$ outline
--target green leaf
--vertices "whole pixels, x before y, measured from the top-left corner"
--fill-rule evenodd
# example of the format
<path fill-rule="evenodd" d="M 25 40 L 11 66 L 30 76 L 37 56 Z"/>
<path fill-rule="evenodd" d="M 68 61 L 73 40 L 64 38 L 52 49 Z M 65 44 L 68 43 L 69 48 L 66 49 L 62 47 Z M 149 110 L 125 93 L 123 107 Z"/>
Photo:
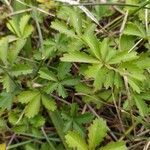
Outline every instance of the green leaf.
<path fill-rule="evenodd" d="M 146 91 L 145 93 L 140 93 L 140 97 L 145 100 L 150 101 L 150 91 Z"/>
<path fill-rule="evenodd" d="M 79 15 L 79 10 L 72 10 L 69 15 L 70 15 L 70 20 L 75 30 L 78 35 L 81 35 L 82 31 L 82 21 L 80 13 Z"/>
<path fill-rule="evenodd" d="M 42 127 L 45 123 L 45 118 L 44 117 L 40 115 L 36 115 L 34 118 L 30 119 L 30 122 L 34 127 L 39 128 L 37 127 Z"/>
<path fill-rule="evenodd" d="M 15 84 L 14 83 L 10 77 L 11 76 L 6 75 L 2 77 L 4 78 L 2 80 L 3 88 L 4 89 L 6 89 L 6 92 L 13 92 L 15 88 Z"/>
<path fill-rule="evenodd" d="M 149 69 L 150 67 L 150 57 L 148 55 L 150 54 L 146 53 L 142 53 L 144 54 L 141 54 L 140 58 L 136 61 L 136 65 L 140 68 L 145 69 Z"/>
<path fill-rule="evenodd" d="M 60 32 L 61 33 L 63 33 L 69 36 L 69 37 L 73 37 L 76 38 L 76 36 L 73 30 L 70 29 L 70 31 L 67 27 L 67 25 L 60 21 L 56 20 L 56 21 L 51 23 L 51 27 L 56 30 Z"/>
<path fill-rule="evenodd" d="M 58 67 L 57 68 L 58 74 L 57 75 L 59 79 L 64 80 L 62 79 L 66 78 L 66 75 L 70 75 L 68 74 L 70 73 L 72 64 L 67 62 L 60 62 Z"/>
<path fill-rule="evenodd" d="M 89 63 L 99 63 L 99 60 L 83 52 L 73 51 L 75 52 L 72 52 L 68 54 L 64 54 L 64 55 L 61 59 L 61 61 L 70 62 L 74 62 Z"/>
<path fill-rule="evenodd" d="M 141 72 L 139 71 L 135 72 L 134 72 L 130 74 L 130 78 L 131 77 L 140 81 L 142 81 L 146 79 L 145 75 Z"/>
<path fill-rule="evenodd" d="M 63 97 L 63 98 L 67 97 L 67 93 L 63 85 L 62 84 L 58 84 L 58 90 L 57 88 L 58 95 Z"/>
<path fill-rule="evenodd" d="M 74 79 L 70 78 L 66 78 L 68 79 L 64 79 L 61 83 L 62 85 L 67 86 L 73 86 L 78 84 L 80 80 L 78 79 L 80 78 L 72 78 Z"/>
<path fill-rule="evenodd" d="M 141 91 L 139 86 L 137 84 L 134 79 L 129 79 L 128 77 L 128 82 L 131 87 L 132 87 L 133 91 L 137 91 L 135 92 L 140 93 L 140 91 Z"/>
<path fill-rule="evenodd" d="M 5 130 L 7 127 L 7 125 L 4 119 L 0 118 L 0 131 L 4 131 L 5 131 Z M 3 132 L 1 132 L 1 133 L 2 133 Z"/>
<path fill-rule="evenodd" d="M 105 146 L 99 149 L 100 150 L 127 150 L 127 149 L 126 145 L 124 141 L 121 141 L 117 142 L 111 142 L 109 143 Z"/>
<path fill-rule="evenodd" d="M 148 107 L 144 100 L 139 96 L 135 95 L 134 94 L 134 99 L 137 107 L 139 110 L 140 115 L 143 117 L 145 117 L 148 113 Z"/>
<path fill-rule="evenodd" d="M 89 87 L 84 83 L 79 83 L 79 84 L 75 86 L 76 91 L 80 93 L 82 93 L 91 94 L 92 90 L 90 87 Z"/>
<path fill-rule="evenodd" d="M 128 23 L 127 24 L 127 25 L 124 31 L 124 34 L 128 35 L 132 35 L 144 38 L 146 37 L 146 34 L 144 30 L 142 25 L 130 22 Z"/>
<path fill-rule="evenodd" d="M 18 22 L 14 19 L 10 20 L 9 20 L 7 24 L 7 28 L 12 32 L 15 34 L 17 34 L 18 37 L 22 37 L 21 36 L 18 26 Z"/>
<path fill-rule="evenodd" d="M 103 65 L 101 64 L 92 64 L 94 65 L 90 65 L 89 64 L 88 69 L 85 70 L 84 73 L 87 78 L 96 78 L 96 74 L 97 75 L 99 70 L 101 69 Z"/>
<path fill-rule="evenodd" d="M 88 150 L 88 147 L 84 139 L 82 139 L 82 138 L 78 133 L 74 131 L 70 131 L 65 137 L 66 138 L 66 142 L 70 148 L 76 148 L 78 150 Z"/>
<path fill-rule="evenodd" d="M 49 111 L 48 113 L 56 130 L 62 142 L 65 147 L 66 150 L 68 150 L 68 146 L 67 146 L 64 133 L 62 129 L 64 125 L 64 123 L 62 119 L 60 111 L 59 112 L 57 108 L 55 111 Z"/>
<path fill-rule="evenodd" d="M 8 54 L 9 62 L 11 63 L 15 63 L 13 62 L 17 60 L 16 59 L 19 53 L 22 49 L 24 46 L 26 42 L 26 39 L 19 38 L 15 43 L 11 49 L 10 50 Z"/>
<path fill-rule="evenodd" d="M 105 82 L 104 80 L 104 85 L 107 90 L 108 88 L 113 86 L 114 80 L 114 74 L 115 76 L 114 71 L 111 70 L 107 72 Z"/>
<path fill-rule="evenodd" d="M 34 99 L 36 97 L 40 97 L 40 95 L 39 91 L 25 91 L 21 92 L 18 96 L 18 101 L 22 103 L 23 104 L 24 103 L 28 103 Z"/>
<path fill-rule="evenodd" d="M 127 11 L 129 11 L 129 15 L 133 13 L 137 8 L 135 7 L 126 6 L 123 8 Z M 126 0 L 125 2 L 126 4 L 137 5 L 139 4 L 139 0 Z"/>
<path fill-rule="evenodd" d="M 100 90 L 101 89 L 103 84 L 105 80 L 106 74 L 108 70 L 107 69 L 103 67 L 104 68 L 99 69 L 97 73 L 95 74 L 94 81 L 93 86 L 94 84 L 95 91 Z"/>
<path fill-rule="evenodd" d="M 122 35 L 119 42 L 120 42 L 120 50 L 125 51 L 123 50 L 128 51 L 135 45 L 135 38 L 132 36 L 126 35 Z"/>
<path fill-rule="evenodd" d="M 108 38 L 105 38 L 102 42 L 100 48 L 101 56 L 104 61 L 108 53 L 108 45 L 109 47 L 108 42 L 109 41 Z"/>
<path fill-rule="evenodd" d="M 116 54 L 116 55 L 110 59 L 108 63 L 111 64 L 115 64 L 123 62 L 125 62 L 137 59 L 138 57 L 136 52 L 132 52 L 128 53 L 128 51 L 122 51 L 117 53 Z"/>
<path fill-rule="evenodd" d="M 52 111 L 56 110 L 56 104 L 54 100 L 54 99 L 47 97 L 49 96 L 43 95 L 42 96 L 42 103 L 47 110 Z"/>
<path fill-rule="evenodd" d="M 40 94 L 38 94 L 34 97 L 33 98 L 25 108 L 25 114 L 28 118 L 32 118 L 36 115 L 37 115 L 40 109 L 41 102 L 41 98 Z"/>
<path fill-rule="evenodd" d="M 16 76 L 23 75 L 31 74 L 33 70 L 32 67 L 26 64 L 16 64 L 16 65 L 12 67 L 12 75 Z"/>
<path fill-rule="evenodd" d="M 75 119 L 79 124 L 83 124 L 91 122 L 93 118 L 93 115 L 90 113 L 83 113 L 85 114 L 81 114 L 81 115 L 76 117 Z"/>
<path fill-rule="evenodd" d="M 32 25 L 27 25 L 24 30 L 23 37 L 24 38 L 25 38 L 29 37 L 31 33 L 32 33 L 34 29 Z"/>
<path fill-rule="evenodd" d="M 7 65 L 8 61 L 7 63 L 8 48 L 8 39 L 6 38 L 2 38 L 0 41 L 0 58 L 5 65 Z"/>
<path fill-rule="evenodd" d="M 100 53 L 99 42 L 95 35 L 88 32 L 83 36 L 83 38 L 84 40 L 90 48 L 90 51 L 93 55 L 94 56 L 99 59 L 100 59 Z"/>
<path fill-rule="evenodd" d="M 11 94 L 6 92 L 2 92 L 0 95 L 0 108 L 1 108 L 5 109 L 10 110 L 12 105 L 12 101 L 13 99 Z"/>
<path fill-rule="evenodd" d="M 96 147 L 102 142 L 104 138 L 107 134 L 108 128 L 106 122 L 107 121 L 105 121 L 101 118 L 97 119 L 95 119 L 88 129 L 88 137 L 89 149 L 91 150 L 95 150 Z"/>
<path fill-rule="evenodd" d="M 46 68 L 41 68 L 39 72 L 41 78 L 46 79 L 52 81 L 57 81 L 57 78 L 54 73 Z"/>
<path fill-rule="evenodd" d="M 57 83 L 53 82 L 51 82 L 46 86 L 48 87 L 45 87 L 44 91 L 48 94 L 54 92 L 56 89 L 57 91 L 58 85 L 60 83 L 55 82 Z"/>
<path fill-rule="evenodd" d="M 30 18 L 30 16 L 29 15 L 25 15 L 21 17 L 19 24 L 20 31 L 23 36 L 24 32 L 26 25 L 27 25 Z"/>

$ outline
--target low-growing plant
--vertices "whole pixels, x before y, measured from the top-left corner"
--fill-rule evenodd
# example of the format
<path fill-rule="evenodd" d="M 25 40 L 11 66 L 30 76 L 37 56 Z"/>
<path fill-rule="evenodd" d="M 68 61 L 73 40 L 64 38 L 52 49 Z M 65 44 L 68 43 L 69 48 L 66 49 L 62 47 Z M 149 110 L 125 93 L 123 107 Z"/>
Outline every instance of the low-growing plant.
<path fill-rule="evenodd" d="M 150 109 L 149 105 L 150 95 L 150 34 L 149 19 L 150 1 L 134 0 L 125 0 L 125 2 L 121 2 L 114 0 L 104 2 L 92 1 L 87 2 L 82 0 L 80 2 L 71 0 L 59 0 L 55 1 L 49 0 L 17 0 L 13 1 L 5 0 L 0 0 L 0 67 L 0 144 L 0 149 L 29 150 L 121 150 L 134 149 L 145 150 L 149 148 L 149 119 Z"/>

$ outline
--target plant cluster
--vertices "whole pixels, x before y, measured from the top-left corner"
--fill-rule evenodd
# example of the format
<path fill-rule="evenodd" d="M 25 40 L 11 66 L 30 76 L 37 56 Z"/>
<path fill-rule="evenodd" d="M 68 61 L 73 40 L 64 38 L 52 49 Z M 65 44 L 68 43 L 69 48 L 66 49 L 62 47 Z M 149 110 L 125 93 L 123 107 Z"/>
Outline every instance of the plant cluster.
<path fill-rule="evenodd" d="M 150 121 L 149 122 L 150 107 L 149 103 L 150 99 L 150 9 L 150 0 L 143 1 L 137 0 L 127 0 L 123 3 L 115 0 L 110 0 L 110 2 L 91 2 L 67 0 L 68 1 L 60 0 L 56 1 L 46 0 L 16 0 L 12 1 L 6 0 L 1 0 L 0 3 L 0 70 L 0 143 L 0 149 L 29 150 L 123 150 L 132 149 L 147 150 L 149 145 Z"/>

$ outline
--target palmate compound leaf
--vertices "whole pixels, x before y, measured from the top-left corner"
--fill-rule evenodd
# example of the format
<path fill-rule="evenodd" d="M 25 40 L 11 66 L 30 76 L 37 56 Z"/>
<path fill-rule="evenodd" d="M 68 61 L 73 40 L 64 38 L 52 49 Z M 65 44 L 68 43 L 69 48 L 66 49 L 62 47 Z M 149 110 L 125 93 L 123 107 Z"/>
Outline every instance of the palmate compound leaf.
<path fill-rule="evenodd" d="M 99 63 L 99 60 L 83 52 L 75 51 L 73 52 L 72 52 L 68 54 L 64 54 L 64 55 L 61 59 L 62 61 L 69 62 L 74 62 L 89 63 Z"/>
<path fill-rule="evenodd" d="M 89 149 L 91 150 L 95 150 L 96 147 L 102 142 L 104 138 L 107 134 L 108 128 L 106 122 L 107 121 L 105 121 L 101 118 L 97 119 L 95 119 L 88 129 L 88 141 Z"/>
<path fill-rule="evenodd" d="M 66 142 L 70 148 L 76 148 L 78 150 L 88 150 L 88 147 L 85 141 L 77 132 L 73 131 L 69 131 L 67 135 L 65 136 L 66 140 Z"/>
<path fill-rule="evenodd" d="M 22 75 L 31 74 L 33 70 L 32 67 L 26 64 L 16 64 L 16 65 L 12 67 L 12 74 L 13 76 L 17 76 Z"/>
<path fill-rule="evenodd" d="M 105 146 L 101 148 L 97 149 L 100 150 L 127 150 L 127 149 L 126 145 L 124 141 L 119 141 L 121 142 L 111 142 Z"/>

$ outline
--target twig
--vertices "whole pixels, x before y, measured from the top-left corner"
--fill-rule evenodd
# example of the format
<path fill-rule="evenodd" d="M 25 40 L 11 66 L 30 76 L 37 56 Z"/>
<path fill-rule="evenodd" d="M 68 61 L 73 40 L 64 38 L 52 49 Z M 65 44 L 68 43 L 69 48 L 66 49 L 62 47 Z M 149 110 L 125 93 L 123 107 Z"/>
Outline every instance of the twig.
<path fill-rule="evenodd" d="M 7 150 L 8 150 L 8 146 L 11 145 L 11 144 L 14 139 L 16 135 L 15 132 L 11 137 L 11 138 L 8 143 L 6 149 Z"/>

